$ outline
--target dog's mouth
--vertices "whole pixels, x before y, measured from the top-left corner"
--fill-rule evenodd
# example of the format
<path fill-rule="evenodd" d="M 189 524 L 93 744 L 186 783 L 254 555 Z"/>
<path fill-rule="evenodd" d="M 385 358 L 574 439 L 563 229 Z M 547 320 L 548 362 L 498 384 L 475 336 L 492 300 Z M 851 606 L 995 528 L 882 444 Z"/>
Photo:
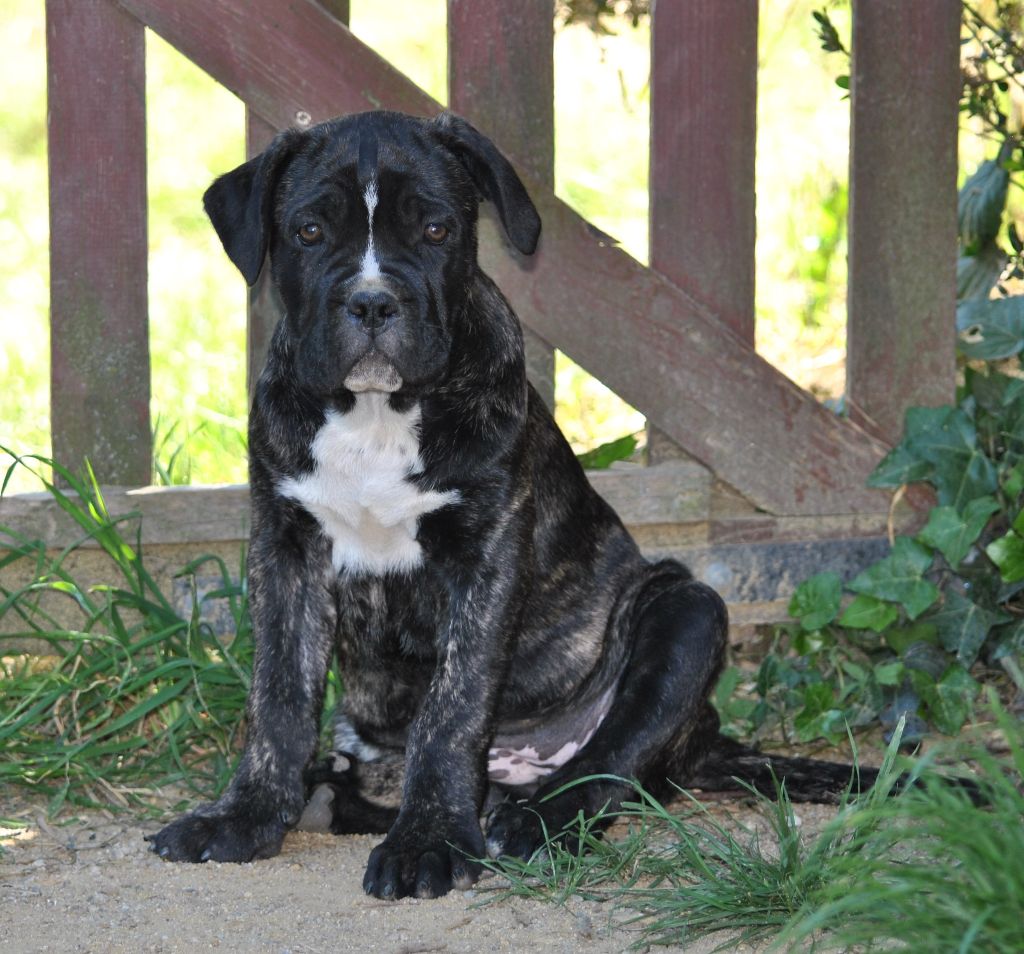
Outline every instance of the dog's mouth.
<path fill-rule="evenodd" d="M 371 350 L 356 362 L 344 380 L 344 388 L 357 393 L 370 391 L 395 392 L 403 385 L 403 380 L 390 360 L 378 351 Z"/>

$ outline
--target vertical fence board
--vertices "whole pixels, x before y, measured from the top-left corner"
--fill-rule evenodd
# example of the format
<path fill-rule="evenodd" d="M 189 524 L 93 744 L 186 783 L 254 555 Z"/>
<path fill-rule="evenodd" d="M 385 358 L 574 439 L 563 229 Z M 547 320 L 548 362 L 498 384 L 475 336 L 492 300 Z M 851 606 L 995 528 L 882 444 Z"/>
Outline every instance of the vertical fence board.
<path fill-rule="evenodd" d="M 248 290 L 247 307 L 246 364 L 248 394 L 251 402 L 258 377 L 264 365 L 272 333 L 281 315 L 281 309 L 270 279 L 268 262 L 254 285 Z M 263 151 L 275 136 L 277 130 L 247 106 L 245 113 L 245 143 L 246 157 L 251 158 Z"/>
<path fill-rule="evenodd" d="M 758 0 L 689 0 L 683 3 L 661 2 L 655 2 L 652 22 L 650 192 L 650 264 L 705 305 L 746 342 L 754 343 L 755 158 Z"/>
<path fill-rule="evenodd" d="M 50 224 L 51 364 L 51 424 L 54 459 L 77 470 L 87 455 L 100 481 L 111 484 L 138 485 L 150 483 L 152 442 L 149 417 L 150 379 L 147 309 L 147 247 L 144 30 L 142 24 L 105 0 L 47 0 L 48 124 Z"/>
<path fill-rule="evenodd" d="M 954 393 L 957 132 L 960 0 L 856 0 L 854 4 L 852 94 L 847 389 L 851 412 L 891 441 L 900 437 L 905 409 L 914 404 L 935 405 L 952 401 Z"/>
<path fill-rule="evenodd" d="M 662 2 L 654 3 L 651 42 L 651 110 L 649 204 L 650 264 L 717 314 L 724 323 L 750 345 L 754 340 L 755 235 L 755 164 L 758 0 L 689 0 L 685 3 Z M 682 456 L 682 451 L 654 426 L 648 426 L 647 457 L 651 463 Z"/>
<path fill-rule="evenodd" d="M 540 184 L 553 189 L 554 163 L 553 11 L 551 0 L 519 0 L 513 17 L 502 0 L 448 0 L 449 104 L 452 110 L 470 120 L 499 144 L 503 151 L 518 158 L 523 172 Z M 550 408 L 554 406 L 554 353 L 551 345 L 525 327 L 528 375 Z M 532 324 L 528 303 L 515 302 L 525 323 Z"/>

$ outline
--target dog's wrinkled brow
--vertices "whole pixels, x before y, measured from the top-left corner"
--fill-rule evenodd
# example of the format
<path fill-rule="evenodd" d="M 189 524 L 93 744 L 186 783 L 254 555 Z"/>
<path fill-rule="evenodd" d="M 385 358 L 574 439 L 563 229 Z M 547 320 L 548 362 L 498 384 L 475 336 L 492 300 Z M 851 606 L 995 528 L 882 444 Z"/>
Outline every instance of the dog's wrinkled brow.
<path fill-rule="evenodd" d="M 360 137 L 357 165 L 357 179 L 360 190 L 364 192 L 377 177 L 378 157 L 378 140 L 376 136 L 371 134 L 365 134 Z"/>

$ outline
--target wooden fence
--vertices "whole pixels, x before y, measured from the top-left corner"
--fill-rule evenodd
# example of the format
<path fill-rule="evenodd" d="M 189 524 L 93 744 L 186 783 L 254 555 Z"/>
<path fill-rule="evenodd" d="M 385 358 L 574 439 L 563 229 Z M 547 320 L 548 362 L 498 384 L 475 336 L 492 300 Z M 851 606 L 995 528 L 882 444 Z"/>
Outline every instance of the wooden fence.
<path fill-rule="evenodd" d="M 645 414 L 652 426 L 652 459 L 675 459 L 664 472 L 706 486 L 699 533 L 686 538 L 705 547 L 788 541 L 805 546 L 829 538 L 873 539 L 884 531 L 889 498 L 864 486 L 868 473 L 899 432 L 906 406 L 947 402 L 954 395 L 955 197 L 960 0 L 854 0 L 848 354 L 849 417 L 837 417 L 754 352 L 754 169 L 758 4 L 755 0 L 659 0 L 653 10 L 650 199 L 651 268 L 640 265 L 553 195 L 552 0 L 462 0 L 448 0 L 449 105 L 492 135 L 521 171 L 545 223 L 541 249 L 529 262 L 509 257 L 493 230 L 484 229 L 481 257 L 528 327 L 534 377 L 550 379 L 550 347 L 558 346 Z M 441 107 L 347 30 L 347 0 L 46 0 L 50 150 L 52 429 L 55 458 L 76 465 L 87 454 L 104 483 L 133 486 L 149 483 L 151 468 L 147 315 L 144 28 L 148 26 L 246 102 L 249 151 L 257 151 L 277 129 L 380 106 L 430 116 Z M 250 364 L 258 362 L 275 316 L 258 288 L 252 296 L 249 334 Z M 680 523 L 671 507 L 652 524 Z"/>

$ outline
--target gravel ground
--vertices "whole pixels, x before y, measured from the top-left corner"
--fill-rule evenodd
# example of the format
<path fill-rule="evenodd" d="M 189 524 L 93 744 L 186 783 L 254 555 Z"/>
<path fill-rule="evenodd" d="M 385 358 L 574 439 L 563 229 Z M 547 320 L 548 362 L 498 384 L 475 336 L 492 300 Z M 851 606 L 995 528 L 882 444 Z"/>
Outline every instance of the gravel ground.
<path fill-rule="evenodd" d="M 365 862 L 377 836 L 336 836 L 297 832 L 289 835 L 278 858 L 249 864 L 166 864 L 148 851 L 142 835 L 160 828 L 159 822 L 139 821 L 129 813 L 85 812 L 68 820 L 46 821 L 44 806 L 5 797 L 0 802 L 0 816 L 28 821 L 28 828 L 0 834 L 0 949 L 8 954 L 35 952 L 188 952 L 200 950 L 263 952 L 270 954 L 358 951 L 415 954 L 422 952 L 618 952 L 627 949 L 637 936 L 613 924 L 608 906 L 574 900 L 561 907 L 519 899 L 486 903 L 488 881 L 474 890 L 430 901 L 383 902 L 364 895 L 360 885 Z M 712 810 L 751 824 L 758 817 L 737 803 L 720 803 Z M 801 805 L 800 815 L 813 826 L 830 816 L 830 808 Z M 718 939 L 670 949 L 700 954 L 723 942 Z"/>

